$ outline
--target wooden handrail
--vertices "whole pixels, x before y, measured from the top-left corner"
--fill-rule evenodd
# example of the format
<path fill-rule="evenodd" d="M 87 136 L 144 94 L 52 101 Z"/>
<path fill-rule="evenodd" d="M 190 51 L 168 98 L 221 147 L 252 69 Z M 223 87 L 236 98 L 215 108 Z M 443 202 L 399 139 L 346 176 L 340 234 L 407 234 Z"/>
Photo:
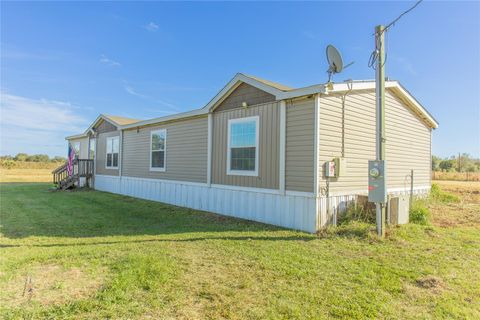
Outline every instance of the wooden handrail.
<path fill-rule="evenodd" d="M 94 164 L 93 159 L 80 159 L 76 158 L 73 162 L 72 174 L 70 175 L 68 174 L 67 169 L 68 163 L 64 164 L 52 171 L 53 177 L 53 183 L 59 186 L 64 182 L 69 179 L 73 179 L 78 180 L 79 177 L 85 177 L 89 178 L 89 177 L 93 176 L 94 170 Z"/>
<path fill-rule="evenodd" d="M 52 175 L 54 173 L 56 173 L 66 168 L 67 164 L 68 163 L 65 163 L 63 164 L 52 171 Z"/>

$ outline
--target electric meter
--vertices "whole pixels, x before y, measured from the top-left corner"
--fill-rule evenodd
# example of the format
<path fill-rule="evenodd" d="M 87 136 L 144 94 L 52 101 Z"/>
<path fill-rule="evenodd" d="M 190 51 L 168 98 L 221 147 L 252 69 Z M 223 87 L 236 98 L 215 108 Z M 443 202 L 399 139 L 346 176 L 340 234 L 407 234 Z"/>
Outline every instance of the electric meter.
<path fill-rule="evenodd" d="M 381 160 L 369 160 L 368 181 L 368 200 L 371 202 L 382 203 L 386 203 L 387 197 L 386 183 L 385 174 L 385 161 Z"/>

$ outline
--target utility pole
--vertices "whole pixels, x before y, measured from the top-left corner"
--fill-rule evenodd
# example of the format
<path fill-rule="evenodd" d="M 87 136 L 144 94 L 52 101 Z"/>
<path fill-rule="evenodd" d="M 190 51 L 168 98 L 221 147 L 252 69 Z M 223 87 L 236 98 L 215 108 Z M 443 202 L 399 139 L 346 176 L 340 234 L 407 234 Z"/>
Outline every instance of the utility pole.
<path fill-rule="evenodd" d="M 385 28 L 382 24 L 375 27 L 375 47 L 377 51 L 376 80 L 376 132 L 377 130 L 376 139 L 376 161 L 385 161 L 385 80 L 384 64 L 385 60 L 384 41 L 384 36 Z M 385 226 L 386 210 L 385 202 L 376 202 L 376 216 L 377 234 L 383 238 L 385 235 Z M 384 185 L 385 189 L 387 188 L 386 177 L 384 177 L 385 180 Z"/>
<path fill-rule="evenodd" d="M 458 161 L 457 168 L 458 166 L 457 171 L 460 172 L 461 172 L 461 156 L 459 151 L 458 155 L 458 159 L 457 163 Z"/>

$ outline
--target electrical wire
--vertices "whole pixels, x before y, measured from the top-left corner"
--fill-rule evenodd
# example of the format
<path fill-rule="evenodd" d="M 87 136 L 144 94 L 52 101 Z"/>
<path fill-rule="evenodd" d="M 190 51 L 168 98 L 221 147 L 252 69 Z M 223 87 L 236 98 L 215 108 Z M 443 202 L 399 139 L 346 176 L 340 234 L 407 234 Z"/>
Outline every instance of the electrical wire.
<path fill-rule="evenodd" d="M 401 14 L 395 19 L 386 26 L 382 32 L 384 32 L 386 31 L 402 18 L 402 17 L 410 12 L 416 8 L 423 0 L 418 0 L 412 7 L 405 11 Z"/>
<path fill-rule="evenodd" d="M 397 23 L 402 17 L 410 12 L 416 8 L 423 0 L 419 0 L 411 7 L 402 13 L 395 19 L 388 24 L 386 26 L 379 34 L 374 33 L 375 39 L 375 49 L 371 54 L 368 61 L 368 67 L 371 68 L 376 69 L 376 63 L 379 58 L 379 51 L 380 46 L 379 39 L 381 35 L 387 31 Z M 385 51 L 385 57 L 383 62 L 382 63 L 383 66 L 386 63 L 387 57 L 387 51 Z"/>

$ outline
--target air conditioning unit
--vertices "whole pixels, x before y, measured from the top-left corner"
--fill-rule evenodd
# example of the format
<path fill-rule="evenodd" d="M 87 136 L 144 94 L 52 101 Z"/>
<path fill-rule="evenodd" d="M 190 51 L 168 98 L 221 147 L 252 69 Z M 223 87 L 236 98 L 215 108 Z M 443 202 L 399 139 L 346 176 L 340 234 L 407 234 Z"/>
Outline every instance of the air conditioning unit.
<path fill-rule="evenodd" d="M 388 220 L 389 224 L 393 225 L 402 224 L 407 224 L 409 221 L 409 195 L 400 195 L 398 196 L 390 197 L 388 203 L 387 212 Z"/>

